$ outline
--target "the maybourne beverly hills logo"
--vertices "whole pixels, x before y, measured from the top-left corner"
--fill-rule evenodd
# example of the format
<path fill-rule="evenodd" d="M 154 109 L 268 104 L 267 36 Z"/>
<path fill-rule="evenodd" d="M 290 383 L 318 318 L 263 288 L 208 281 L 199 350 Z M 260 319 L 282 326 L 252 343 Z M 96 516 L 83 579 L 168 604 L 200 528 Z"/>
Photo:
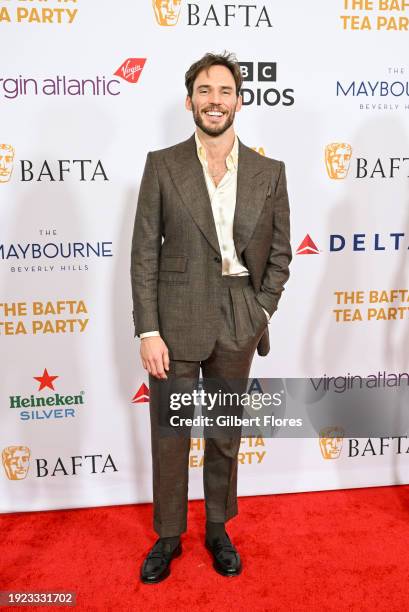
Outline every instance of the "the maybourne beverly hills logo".
<path fill-rule="evenodd" d="M 245 27 L 272 27 L 272 22 L 267 10 L 266 6 L 258 6 L 253 2 L 248 4 L 243 2 L 236 4 L 219 2 L 214 4 L 206 2 L 197 3 L 185 2 L 181 0 L 151 0 L 156 21 L 159 26 L 175 26 L 182 21 L 181 14 L 183 11 L 183 5 L 186 4 L 186 13 L 184 13 L 185 23 L 188 26 L 206 26 L 227 27 L 231 26 L 235 23 Z"/>
<path fill-rule="evenodd" d="M 9 264 L 8 270 L 12 273 L 23 274 L 27 273 L 42 274 L 55 273 L 81 273 L 85 271 L 93 270 L 97 262 L 108 261 L 114 256 L 113 245 L 112 241 L 102 240 L 96 240 L 94 235 L 92 241 L 88 241 L 79 236 L 77 231 L 74 237 L 63 238 L 60 230 L 52 227 L 38 229 L 34 237 L 25 236 L 21 242 L 17 236 L 14 242 L 0 242 L 0 261 Z M 83 307 L 76 309 L 85 313 L 87 309 Z M 0 302 L 0 311 L 3 307 Z M 99 238 L 107 238 L 106 235 Z"/>
<path fill-rule="evenodd" d="M 0 183 L 5 183 L 9 181 L 11 177 L 13 169 L 13 165 L 15 152 L 13 146 L 9 144 L 0 144 Z"/>
<path fill-rule="evenodd" d="M 321 430 L 319 436 L 319 444 L 322 456 L 326 460 L 339 458 L 342 448 L 344 436 L 344 430 L 341 428 L 336 426 L 334 427 L 327 427 Z"/>
<path fill-rule="evenodd" d="M 344 71 L 341 80 L 336 80 L 335 86 L 336 96 L 340 101 L 344 110 L 352 103 L 361 111 L 378 112 L 402 112 L 406 113 L 409 109 L 409 91 L 408 70 L 407 66 L 402 66 L 401 62 L 404 56 L 395 56 L 395 62 L 389 62 L 386 67 L 378 64 L 371 68 L 376 68 L 377 74 L 372 70 L 370 74 L 358 74 L 354 69 L 354 78 L 348 77 L 348 72 Z M 401 9 L 397 6 L 402 2 L 409 9 L 408 0 L 390 0 L 390 4 L 394 5 L 392 10 L 396 12 Z M 409 17 L 402 17 L 406 22 L 409 27 Z M 355 3 L 364 4 L 364 0 Z M 336 71 L 334 71 L 334 78 L 336 78 Z M 383 3 L 388 5 L 388 0 Z"/>
<path fill-rule="evenodd" d="M 46 420 L 67 418 L 76 416 L 76 408 L 85 404 L 84 397 L 85 395 L 84 390 L 74 395 L 56 393 L 50 394 L 49 390 L 55 391 L 55 381 L 61 377 L 49 374 L 47 368 L 45 368 L 42 375 L 32 377 L 38 382 L 37 394 L 32 394 L 28 396 L 14 395 L 9 395 L 9 408 L 14 409 L 19 411 L 19 417 L 21 421 L 34 420 Z M 48 390 L 48 393 L 43 392 Z"/>

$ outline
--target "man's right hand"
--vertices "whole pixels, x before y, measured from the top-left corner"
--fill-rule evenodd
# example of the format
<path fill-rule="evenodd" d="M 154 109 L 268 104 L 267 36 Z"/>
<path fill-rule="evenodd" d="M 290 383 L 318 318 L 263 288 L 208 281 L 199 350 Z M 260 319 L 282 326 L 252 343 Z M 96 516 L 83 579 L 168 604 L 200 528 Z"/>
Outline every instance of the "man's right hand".
<path fill-rule="evenodd" d="M 152 336 L 141 339 L 140 353 L 143 366 L 151 375 L 159 379 L 168 379 L 165 371 L 169 371 L 169 353 L 166 344 L 160 336 Z"/>

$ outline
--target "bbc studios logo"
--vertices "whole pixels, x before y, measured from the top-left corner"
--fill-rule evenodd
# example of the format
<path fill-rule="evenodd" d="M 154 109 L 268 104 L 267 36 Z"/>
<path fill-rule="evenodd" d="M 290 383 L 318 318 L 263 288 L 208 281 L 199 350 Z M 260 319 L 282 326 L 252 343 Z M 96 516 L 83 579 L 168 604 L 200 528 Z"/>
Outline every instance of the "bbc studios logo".
<path fill-rule="evenodd" d="M 241 92 L 244 106 L 254 105 L 259 106 L 265 105 L 270 107 L 281 106 L 287 107 L 295 105 L 295 93 L 293 88 L 283 87 L 279 84 L 278 69 L 277 62 L 255 62 L 239 62 L 241 72 L 243 80 L 243 85 Z"/>

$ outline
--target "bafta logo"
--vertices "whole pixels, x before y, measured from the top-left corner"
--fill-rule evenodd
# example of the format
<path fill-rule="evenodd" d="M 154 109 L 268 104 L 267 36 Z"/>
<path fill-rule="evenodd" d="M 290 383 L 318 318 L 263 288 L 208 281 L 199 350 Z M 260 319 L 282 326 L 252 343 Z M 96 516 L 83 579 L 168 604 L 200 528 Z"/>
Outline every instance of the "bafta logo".
<path fill-rule="evenodd" d="M 10 180 L 13 168 L 14 154 L 14 149 L 11 145 L 7 144 L 0 144 L 0 183 L 5 183 Z"/>
<path fill-rule="evenodd" d="M 26 478 L 29 469 L 30 449 L 25 446 L 10 446 L 3 449 L 2 454 L 2 461 L 7 477 L 11 480 L 21 480 Z"/>
<path fill-rule="evenodd" d="M 161 26 L 172 26 L 176 25 L 178 21 L 181 8 L 181 0 L 152 0 L 153 6 L 154 11 L 157 22 Z"/>
<path fill-rule="evenodd" d="M 348 175 L 349 167 L 352 154 L 352 147 L 347 143 L 331 143 L 326 146 L 325 151 L 325 160 L 327 172 L 329 177 L 336 180 L 343 179 Z"/>
<path fill-rule="evenodd" d="M 320 431 L 320 435 L 319 442 L 322 455 L 324 459 L 335 459 L 339 458 L 342 449 L 344 434 L 344 430 L 339 427 L 327 427 Z"/>

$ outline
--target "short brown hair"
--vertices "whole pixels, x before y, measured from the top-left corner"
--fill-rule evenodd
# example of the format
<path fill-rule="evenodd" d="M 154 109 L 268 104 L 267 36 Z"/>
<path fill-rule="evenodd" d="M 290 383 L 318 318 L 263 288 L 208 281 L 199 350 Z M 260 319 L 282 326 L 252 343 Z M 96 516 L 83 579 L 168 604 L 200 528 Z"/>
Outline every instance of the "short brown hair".
<path fill-rule="evenodd" d="M 191 98 L 193 94 L 193 88 L 194 82 L 198 75 L 203 70 L 208 70 L 211 66 L 220 65 L 224 66 L 230 70 L 235 81 L 236 87 L 236 94 L 239 95 L 242 84 L 242 77 L 239 64 L 236 57 L 233 53 L 229 53 L 226 51 L 222 54 L 217 54 L 207 53 L 200 59 L 191 65 L 185 75 L 185 84 L 189 98 Z"/>

